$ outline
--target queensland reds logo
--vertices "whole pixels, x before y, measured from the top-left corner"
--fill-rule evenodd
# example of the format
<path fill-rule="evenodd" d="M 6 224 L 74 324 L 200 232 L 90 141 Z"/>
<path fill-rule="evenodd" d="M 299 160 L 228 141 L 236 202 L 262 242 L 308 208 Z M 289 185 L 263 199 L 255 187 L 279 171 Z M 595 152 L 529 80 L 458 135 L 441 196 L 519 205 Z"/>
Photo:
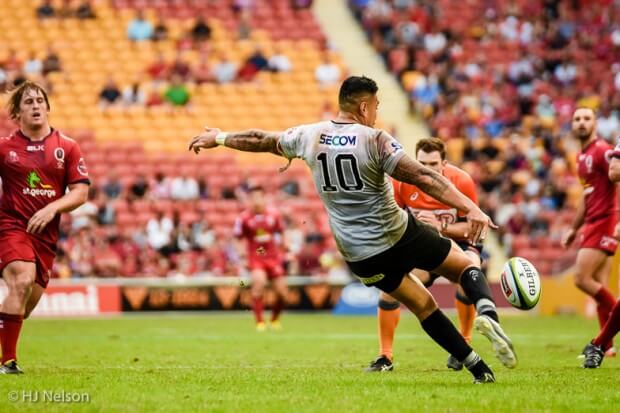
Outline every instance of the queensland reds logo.
<path fill-rule="evenodd" d="M 57 147 L 54 151 L 54 158 L 55 158 L 57 162 L 56 167 L 58 169 L 62 169 L 64 168 L 65 158 L 65 152 L 63 148 L 59 147 Z"/>
<path fill-rule="evenodd" d="M 88 173 L 87 168 L 85 163 L 84 158 L 80 158 L 77 166 L 77 170 L 80 174 L 84 176 L 88 176 Z"/>
<path fill-rule="evenodd" d="M 9 151 L 7 155 L 6 154 L 5 162 L 9 164 L 15 164 L 19 162 L 19 158 L 16 152 L 14 151 Z"/>

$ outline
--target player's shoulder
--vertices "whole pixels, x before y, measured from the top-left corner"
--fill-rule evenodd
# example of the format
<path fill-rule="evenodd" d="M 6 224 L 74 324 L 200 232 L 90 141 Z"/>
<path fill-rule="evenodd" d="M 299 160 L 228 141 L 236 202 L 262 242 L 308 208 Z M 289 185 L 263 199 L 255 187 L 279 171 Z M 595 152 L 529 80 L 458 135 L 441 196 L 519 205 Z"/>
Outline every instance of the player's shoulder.
<path fill-rule="evenodd" d="M 463 182 L 473 182 L 471 175 L 466 171 L 452 164 L 448 163 L 444 168 L 444 174 L 448 179 L 453 180 L 457 180 Z"/>
<path fill-rule="evenodd" d="M 61 131 L 57 130 L 54 131 L 54 132 L 58 138 L 61 144 L 68 147 L 78 146 L 78 145 L 77 141 L 69 136 L 65 133 Z"/>

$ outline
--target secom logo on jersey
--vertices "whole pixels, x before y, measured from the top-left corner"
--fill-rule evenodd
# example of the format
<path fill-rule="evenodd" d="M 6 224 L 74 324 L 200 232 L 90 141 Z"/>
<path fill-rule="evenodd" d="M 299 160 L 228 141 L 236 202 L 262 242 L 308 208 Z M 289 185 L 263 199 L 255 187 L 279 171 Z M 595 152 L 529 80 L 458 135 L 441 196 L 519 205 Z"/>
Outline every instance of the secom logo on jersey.
<path fill-rule="evenodd" d="M 357 136 L 353 135 L 354 136 L 341 135 L 343 136 L 335 135 L 329 135 L 321 134 L 319 144 L 333 146 L 356 146 L 357 142 Z"/>
<path fill-rule="evenodd" d="M 29 188 L 23 188 L 23 194 L 33 196 L 35 197 L 40 196 L 44 196 L 50 198 L 56 197 L 56 192 L 51 185 L 41 183 L 41 179 L 36 171 L 31 171 L 27 176 L 26 180 Z"/>

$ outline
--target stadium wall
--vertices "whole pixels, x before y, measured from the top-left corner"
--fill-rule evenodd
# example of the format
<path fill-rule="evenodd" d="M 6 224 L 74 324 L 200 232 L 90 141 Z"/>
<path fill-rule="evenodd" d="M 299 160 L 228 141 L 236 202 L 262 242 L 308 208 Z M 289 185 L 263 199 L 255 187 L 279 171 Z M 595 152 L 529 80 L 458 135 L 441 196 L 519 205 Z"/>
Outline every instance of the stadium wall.
<path fill-rule="evenodd" d="M 246 310 L 251 308 L 251 298 L 248 280 L 235 277 L 219 277 L 206 276 L 178 279 L 143 278 L 131 279 L 102 279 L 52 280 L 32 315 L 34 317 L 68 317 L 114 315 L 136 312 L 187 311 L 213 311 Z M 368 294 L 374 291 L 365 287 L 357 288 L 359 283 L 321 277 L 308 277 L 294 276 L 289 278 L 289 310 L 314 311 L 321 310 L 326 311 L 338 308 L 337 314 L 375 314 L 378 294 Z M 430 289 L 440 306 L 445 309 L 454 308 L 454 286 L 447 282 L 436 282 Z M 498 283 L 492 283 L 491 287 L 500 307 L 509 307 L 508 303 L 504 300 Z M 274 293 L 268 290 L 265 301 L 266 307 L 270 307 L 275 299 Z M 6 294 L 6 287 L 2 281 L 0 285 L 0 301 Z"/>

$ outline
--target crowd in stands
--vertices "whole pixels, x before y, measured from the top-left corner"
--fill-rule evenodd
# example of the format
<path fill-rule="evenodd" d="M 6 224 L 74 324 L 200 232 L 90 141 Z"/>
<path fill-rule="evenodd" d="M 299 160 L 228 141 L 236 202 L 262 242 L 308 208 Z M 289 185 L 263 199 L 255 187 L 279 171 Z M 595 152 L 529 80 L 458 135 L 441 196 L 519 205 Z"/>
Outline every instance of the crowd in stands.
<path fill-rule="evenodd" d="M 561 235 L 572 215 L 571 210 L 581 195 L 575 167 L 578 145 L 570 135 L 570 120 L 573 110 L 581 105 L 598 110 L 598 134 L 614 144 L 620 132 L 620 29 L 617 24 L 620 8 L 613 1 L 561 1 L 555 0 L 517 1 L 349 0 L 351 10 L 364 28 L 369 40 L 410 96 L 412 110 L 426 119 L 432 134 L 447 141 L 452 161 L 466 168 L 480 184 L 481 205 L 493 215 L 503 232 L 503 239 L 509 254 L 526 247 L 534 255 L 540 244 L 558 247 Z M 544 270 L 559 270 L 566 266 L 556 249 L 555 260 L 547 260 Z M 523 237 L 533 240 L 528 246 Z"/>
<path fill-rule="evenodd" d="M 104 179 L 92 183 L 88 202 L 62 219 L 58 256 L 54 271 L 57 277 L 81 276 L 118 277 L 194 275 L 204 273 L 226 276 L 246 276 L 246 243 L 233 236 L 234 220 L 243 209 L 250 180 L 246 179 L 233 187 L 222 187 L 213 192 L 204 178 L 197 179 L 189 174 L 170 177 L 160 172 L 151 177 L 140 175 L 130 181 L 121 178 L 114 170 Z M 302 218 L 289 209 L 283 207 L 282 212 L 285 223 L 282 244 L 287 271 L 293 275 L 333 275 L 346 276 L 347 272 L 330 236 L 322 213 L 315 212 L 308 218 Z M 273 205 L 287 204 L 296 200 L 302 202 L 299 182 L 291 177 L 269 192 Z M 227 213 L 210 213 L 195 207 L 201 201 L 226 203 Z M 138 210 L 155 211 L 147 214 L 147 219 L 138 218 Z M 133 211 L 126 220 L 120 217 L 127 209 Z"/>

